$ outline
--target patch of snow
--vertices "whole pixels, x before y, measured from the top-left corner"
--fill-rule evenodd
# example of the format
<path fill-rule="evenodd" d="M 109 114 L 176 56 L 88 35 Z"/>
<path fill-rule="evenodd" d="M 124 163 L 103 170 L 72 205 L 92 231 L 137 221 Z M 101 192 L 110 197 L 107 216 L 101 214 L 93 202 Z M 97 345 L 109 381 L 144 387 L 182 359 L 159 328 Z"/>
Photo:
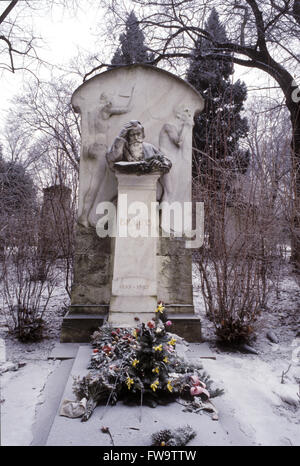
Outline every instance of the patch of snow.
<path fill-rule="evenodd" d="M 57 362 L 53 361 L 35 361 L 29 363 L 24 367 L 16 372 L 7 372 L 1 375 L 1 401 L 1 418 L 1 445 L 6 446 L 29 446 L 33 439 L 32 432 L 32 428 L 35 418 L 35 413 L 36 407 L 39 403 L 39 398 L 48 376 L 54 368 Z"/>
<path fill-rule="evenodd" d="M 256 356 L 218 354 L 215 361 L 205 360 L 205 368 L 218 386 L 221 381 L 226 393 L 215 401 L 221 416 L 223 403 L 231 407 L 234 417 L 238 420 L 240 429 L 248 435 L 256 445 L 270 446 L 291 445 L 300 445 L 299 426 L 300 428 L 299 407 L 286 403 L 287 399 L 283 400 L 278 394 L 287 393 L 296 401 L 298 385 L 290 382 L 287 386 L 280 383 L 280 369 L 277 365 L 277 361 L 272 365 L 261 360 Z"/>
<path fill-rule="evenodd" d="M 6 309 L 2 310 L 0 325 L 0 341 L 5 341 L 5 350 L 7 362 L 11 367 L 16 366 L 16 372 L 8 371 L 0 375 L 1 399 L 1 433 L 0 444 L 7 446 L 29 446 L 33 439 L 32 429 L 35 419 L 37 406 L 44 401 L 43 392 L 48 377 L 60 362 L 47 359 L 54 345 L 59 341 L 59 337 L 62 319 L 66 311 L 66 306 L 68 302 L 68 296 L 64 288 L 64 283 L 63 279 L 55 289 L 44 316 L 46 326 L 45 331 L 45 339 L 35 343 L 22 343 L 8 333 L 7 320 L 4 314 Z M 18 369 L 20 362 L 27 364 Z"/>
<path fill-rule="evenodd" d="M 293 274 L 289 265 L 284 265 L 281 271 L 277 288 L 272 291 L 269 297 L 267 310 L 261 315 L 256 327 L 256 338 L 253 343 L 253 347 L 259 352 L 259 356 L 247 355 L 236 352 L 220 352 L 215 343 L 214 324 L 207 319 L 205 312 L 205 305 L 201 291 L 200 281 L 196 265 L 193 269 L 194 301 L 196 311 L 200 317 L 203 330 L 203 336 L 209 341 L 212 351 L 217 353 L 216 360 L 204 360 L 204 367 L 218 386 L 225 389 L 225 394 L 214 401 L 217 406 L 222 418 L 222 406 L 232 410 L 234 417 L 238 420 L 240 428 L 256 445 L 274 446 L 279 445 L 300 445 L 300 400 L 298 395 L 300 388 L 300 342 L 296 336 L 300 329 L 300 297 L 299 278 Z M 271 343 L 267 337 L 267 332 L 272 332 L 278 337 L 278 343 Z M 284 382 L 282 385 L 282 375 L 285 371 Z"/>

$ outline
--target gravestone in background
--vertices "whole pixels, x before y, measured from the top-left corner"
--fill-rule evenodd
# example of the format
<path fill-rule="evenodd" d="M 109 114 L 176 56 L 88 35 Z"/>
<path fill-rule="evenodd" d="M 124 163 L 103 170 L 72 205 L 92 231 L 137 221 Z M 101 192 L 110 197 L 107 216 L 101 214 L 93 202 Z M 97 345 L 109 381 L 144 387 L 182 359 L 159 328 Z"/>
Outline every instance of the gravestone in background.
<path fill-rule="evenodd" d="M 131 65 L 114 69 L 100 74 L 81 85 L 73 94 L 72 103 L 75 110 L 81 114 L 81 130 L 82 138 L 80 169 L 78 220 L 76 231 L 74 277 L 70 310 L 63 322 L 61 337 L 61 341 L 87 341 L 92 330 L 101 324 L 108 316 L 112 293 L 112 280 L 115 257 L 115 238 L 99 238 L 96 232 L 96 225 L 99 218 L 96 211 L 98 203 L 108 201 L 117 202 L 118 183 L 116 175 L 106 163 L 106 155 L 121 128 L 131 120 L 138 120 L 143 125 L 147 142 L 160 149 L 172 163 L 172 170 L 160 177 L 157 183 L 156 199 L 159 201 L 178 202 L 183 206 L 184 202 L 191 201 L 192 171 L 192 132 L 194 115 L 202 110 L 204 105 L 203 99 L 195 89 L 183 80 L 163 70 L 145 65 Z M 158 238 L 156 256 L 157 298 L 165 303 L 169 316 L 174 321 L 173 331 L 193 342 L 200 339 L 200 320 L 194 315 L 192 280 L 192 249 L 185 249 L 185 238 Z M 164 222 L 164 210 L 160 221 Z"/>
<path fill-rule="evenodd" d="M 39 241 L 38 245 L 40 257 L 45 259 L 52 258 L 63 258 L 70 255 L 70 249 L 72 230 L 73 226 L 72 225 L 73 221 L 71 209 L 71 189 L 66 186 L 59 184 L 61 185 L 53 185 L 43 189 L 43 202 L 41 212 L 39 228 Z"/>

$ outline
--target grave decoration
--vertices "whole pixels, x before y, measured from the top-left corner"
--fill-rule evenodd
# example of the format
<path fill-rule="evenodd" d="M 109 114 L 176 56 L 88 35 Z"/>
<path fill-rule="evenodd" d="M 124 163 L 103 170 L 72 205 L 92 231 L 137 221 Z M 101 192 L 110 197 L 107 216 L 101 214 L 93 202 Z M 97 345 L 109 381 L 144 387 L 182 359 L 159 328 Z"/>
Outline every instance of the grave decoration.
<path fill-rule="evenodd" d="M 92 335 L 92 343 L 93 351 L 87 376 L 74 378 L 73 390 L 78 400 L 87 399 L 86 408 L 81 420 L 87 421 L 98 404 L 103 403 L 114 405 L 119 400 L 128 403 L 155 407 L 159 404 L 166 404 L 180 398 L 191 404 L 196 396 L 201 403 L 207 403 L 212 397 L 222 394 L 222 389 L 212 389 L 212 379 L 204 372 L 201 364 L 188 362 L 177 354 L 176 347 L 177 335 L 169 333 L 172 323 L 167 317 L 163 304 L 159 303 L 153 318 L 146 323 L 138 323 L 140 319 L 136 318 L 137 325 L 132 328 L 114 328 L 108 322 Z"/>
<path fill-rule="evenodd" d="M 191 426 L 188 425 L 174 429 L 163 429 L 156 433 L 152 434 L 152 444 L 150 445 L 157 446 L 184 446 L 191 440 L 196 436 L 196 432 L 192 428 Z"/>

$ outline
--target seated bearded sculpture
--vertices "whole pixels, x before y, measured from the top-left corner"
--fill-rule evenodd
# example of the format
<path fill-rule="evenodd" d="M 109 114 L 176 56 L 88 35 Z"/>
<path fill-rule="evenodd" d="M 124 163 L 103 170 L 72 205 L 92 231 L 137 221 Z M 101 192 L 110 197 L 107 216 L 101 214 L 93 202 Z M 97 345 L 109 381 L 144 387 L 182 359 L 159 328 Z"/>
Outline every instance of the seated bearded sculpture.
<path fill-rule="evenodd" d="M 144 142 L 145 136 L 144 128 L 139 121 L 133 120 L 126 124 L 114 141 L 106 156 L 109 167 L 114 171 L 115 170 L 125 173 L 140 173 L 140 174 L 158 171 L 162 173 L 168 173 L 172 165 L 169 159 L 167 159 L 161 151 L 152 144 Z"/>

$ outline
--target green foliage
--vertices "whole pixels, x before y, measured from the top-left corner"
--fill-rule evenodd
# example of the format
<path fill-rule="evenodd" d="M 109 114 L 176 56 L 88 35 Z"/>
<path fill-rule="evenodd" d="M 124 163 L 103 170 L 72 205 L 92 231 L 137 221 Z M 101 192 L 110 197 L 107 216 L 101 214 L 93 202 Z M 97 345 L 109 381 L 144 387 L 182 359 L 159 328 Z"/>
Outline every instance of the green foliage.
<path fill-rule="evenodd" d="M 248 130 L 247 119 L 241 115 L 247 95 L 246 85 L 239 80 L 232 84 L 231 77 L 234 71 L 233 63 L 229 52 L 218 51 L 219 59 L 213 58 L 214 44 L 209 40 L 199 36 L 187 74 L 187 79 L 203 96 L 205 100 L 205 110 L 196 117 L 193 134 L 194 156 L 194 177 L 200 176 L 201 181 L 205 183 L 212 175 L 215 181 L 220 177 L 220 169 L 228 169 L 233 172 L 239 172 L 244 173 L 248 166 L 250 154 L 239 149 L 239 139 L 246 137 Z M 225 28 L 220 21 L 217 10 L 213 9 L 205 25 L 206 32 L 217 42 L 226 42 L 227 38 Z"/>
<path fill-rule="evenodd" d="M 15 214 L 24 209 L 31 207 L 35 204 L 36 194 L 32 178 L 28 174 L 21 164 L 10 161 L 5 161 L 0 152 L 0 214 Z"/>

